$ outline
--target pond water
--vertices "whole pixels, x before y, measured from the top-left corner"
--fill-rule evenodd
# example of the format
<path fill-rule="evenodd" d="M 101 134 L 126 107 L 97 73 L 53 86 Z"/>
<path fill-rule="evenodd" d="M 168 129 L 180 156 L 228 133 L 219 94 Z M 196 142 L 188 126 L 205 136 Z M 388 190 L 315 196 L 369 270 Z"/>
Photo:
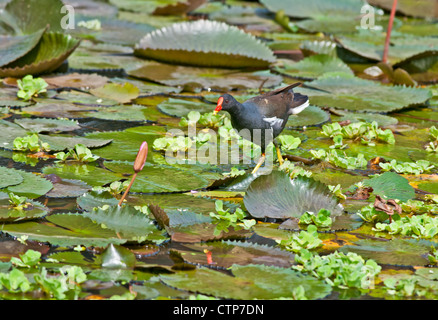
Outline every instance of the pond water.
<path fill-rule="evenodd" d="M 370 1 L 377 15 L 374 28 L 363 27 L 357 17 L 363 8 L 353 1 L 292 1 L 295 9 L 290 11 L 289 1 L 171 1 L 172 5 L 158 1 L 77 1 L 68 9 L 75 21 L 74 28 L 59 28 L 61 7 L 69 2 L 41 0 L 29 19 L 18 10 L 23 3 L 34 6 L 35 0 L 0 1 L 11 21 L 0 15 L 0 269 L 0 298 L 5 299 L 122 299 L 133 300 L 288 299 L 303 300 L 436 299 L 438 294 L 437 260 L 438 208 L 437 158 L 438 130 L 436 23 L 416 10 L 413 18 L 403 1 L 396 16 L 387 65 L 380 62 L 389 16 L 387 1 Z M 228 92 L 239 102 L 297 82 L 303 83 L 293 91 L 309 97 L 310 106 L 298 115 L 291 115 L 278 139 L 284 163 L 280 163 L 274 145 L 267 147 L 265 165 L 252 175 L 261 153 L 261 148 L 237 136 L 225 111 L 213 114 L 220 96 Z M 148 142 L 147 160 L 141 171 L 133 168 L 142 142 Z M 118 203 L 126 191 L 128 195 L 122 205 Z"/>

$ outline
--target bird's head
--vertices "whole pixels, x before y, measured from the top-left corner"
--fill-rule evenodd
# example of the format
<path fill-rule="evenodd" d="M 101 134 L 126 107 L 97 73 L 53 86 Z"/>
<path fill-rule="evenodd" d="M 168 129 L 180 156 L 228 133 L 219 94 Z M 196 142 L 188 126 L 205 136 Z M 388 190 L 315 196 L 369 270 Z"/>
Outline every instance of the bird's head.
<path fill-rule="evenodd" d="M 220 110 L 228 111 L 232 109 L 238 105 L 238 103 L 236 99 L 232 96 L 228 94 L 223 94 L 218 100 L 216 109 L 214 110 L 214 114 L 217 114 Z"/>

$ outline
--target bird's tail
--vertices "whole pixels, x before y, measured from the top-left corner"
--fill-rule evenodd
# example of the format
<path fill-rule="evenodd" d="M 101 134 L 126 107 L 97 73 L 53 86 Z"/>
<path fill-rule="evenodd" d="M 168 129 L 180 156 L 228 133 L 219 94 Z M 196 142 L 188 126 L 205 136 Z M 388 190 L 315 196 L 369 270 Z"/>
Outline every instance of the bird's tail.
<path fill-rule="evenodd" d="M 294 93 L 294 99 L 293 104 L 289 111 L 290 116 L 291 115 L 295 115 L 298 114 L 308 107 L 309 105 L 309 101 L 308 96 L 297 93 Z"/>

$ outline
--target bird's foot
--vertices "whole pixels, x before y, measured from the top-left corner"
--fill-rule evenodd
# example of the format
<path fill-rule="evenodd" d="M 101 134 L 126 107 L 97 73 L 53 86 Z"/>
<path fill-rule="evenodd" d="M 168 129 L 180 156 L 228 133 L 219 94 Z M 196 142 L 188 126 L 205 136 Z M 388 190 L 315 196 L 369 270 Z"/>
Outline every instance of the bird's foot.
<path fill-rule="evenodd" d="M 265 160 L 265 154 L 262 154 L 262 155 L 259 160 L 256 166 L 252 172 L 252 174 L 255 174 L 259 169 L 261 167 Z"/>

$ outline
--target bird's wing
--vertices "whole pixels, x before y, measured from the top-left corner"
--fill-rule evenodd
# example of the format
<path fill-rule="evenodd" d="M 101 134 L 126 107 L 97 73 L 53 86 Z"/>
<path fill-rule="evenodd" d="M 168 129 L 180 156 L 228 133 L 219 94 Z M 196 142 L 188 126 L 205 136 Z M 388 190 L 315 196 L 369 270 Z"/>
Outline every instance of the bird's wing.
<path fill-rule="evenodd" d="M 296 83 L 291 85 L 271 91 L 262 95 L 258 96 L 252 98 L 247 100 L 244 104 L 251 105 L 255 105 L 263 117 L 272 118 L 287 114 L 292 106 L 293 107 L 294 94 L 292 89 L 300 85 L 302 83 Z"/>

